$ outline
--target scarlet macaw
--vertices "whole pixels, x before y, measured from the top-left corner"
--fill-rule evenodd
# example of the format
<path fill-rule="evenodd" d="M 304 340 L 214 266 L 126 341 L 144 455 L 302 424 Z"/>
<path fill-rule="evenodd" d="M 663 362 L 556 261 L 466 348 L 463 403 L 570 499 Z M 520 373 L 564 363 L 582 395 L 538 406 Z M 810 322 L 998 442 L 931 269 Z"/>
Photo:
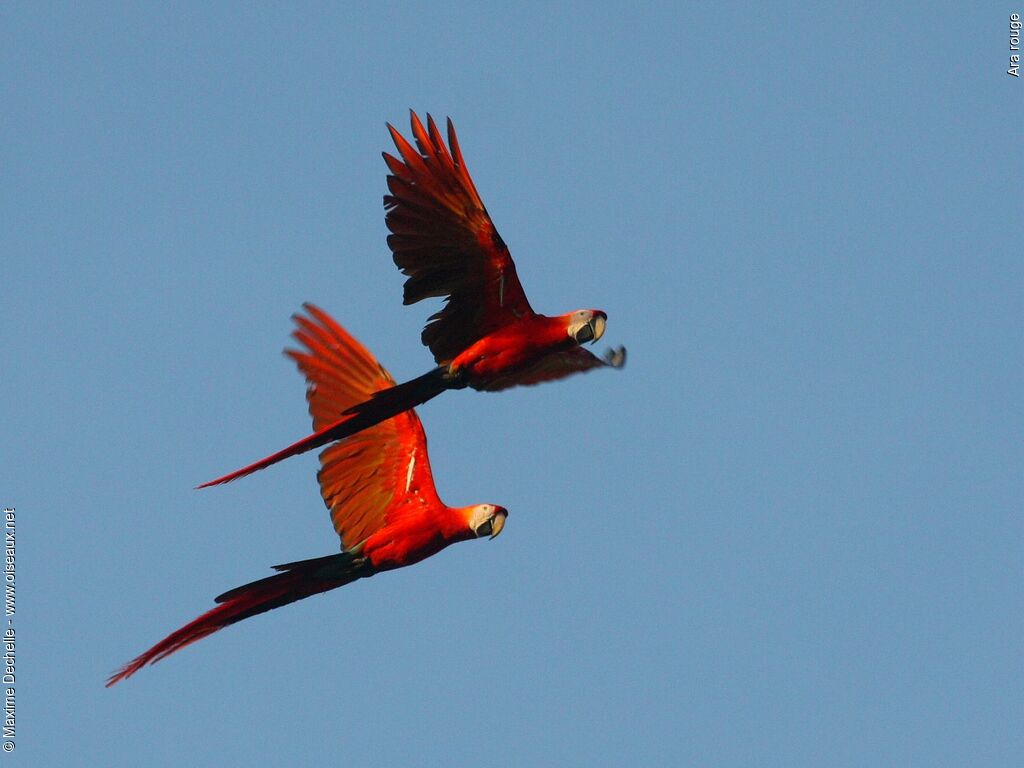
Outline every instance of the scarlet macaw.
<path fill-rule="evenodd" d="M 382 153 L 391 173 L 386 180 L 391 194 L 385 195 L 386 223 L 391 233 L 387 240 L 397 266 L 408 276 L 404 286 L 404 305 L 432 297 L 447 297 L 444 309 L 432 315 L 422 333 L 422 341 L 432 352 L 438 367 L 419 377 L 377 393 L 337 414 L 313 434 L 274 454 L 220 478 L 203 484 L 199 488 L 225 483 L 330 442 L 349 436 L 424 402 L 449 389 L 501 390 L 518 385 L 532 385 L 601 367 L 621 368 L 625 361 L 625 348 L 610 350 L 601 359 L 579 346 L 600 339 L 605 329 L 606 313 L 589 308 L 550 318 L 532 311 L 508 250 L 486 210 L 465 165 L 452 122 L 447 120 L 449 150 L 429 114 L 426 130 L 415 112 L 411 112 L 411 125 L 418 151 L 391 125 L 387 126 L 402 159 Z"/>
<path fill-rule="evenodd" d="M 450 508 L 439 500 L 430 470 L 425 434 L 414 410 L 408 410 L 325 449 L 320 456 L 319 485 L 342 545 L 341 553 L 275 566 L 281 573 L 235 588 L 215 598 L 219 605 L 173 633 L 120 669 L 107 681 L 107 688 L 141 669 L 230 624 L 377 573 L 414 564 L 456 542 L 485 536 L 496 537 L 503 528 L 508 510 L 492 503 Z M 336 415 L 369 398 L 375 392 L 395 385 L 391 376 L 358 341 L 318 307 L 306 304 L 309 317 L 297 315 L 294 336 L 308 351 L 286 350 L 306 377 L 309 408 L 315 430 L 336 419 Z"/>

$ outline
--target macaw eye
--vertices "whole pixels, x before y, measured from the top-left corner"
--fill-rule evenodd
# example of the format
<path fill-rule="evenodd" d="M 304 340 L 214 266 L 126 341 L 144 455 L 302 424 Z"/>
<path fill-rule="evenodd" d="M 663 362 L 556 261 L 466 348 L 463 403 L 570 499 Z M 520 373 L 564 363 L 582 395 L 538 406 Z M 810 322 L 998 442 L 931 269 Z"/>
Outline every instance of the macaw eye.
<path fill-rule="evenodd" d="M 491 535 L 493 527 L 493 523 L 492 519 L 488 519 L 476 529 L 476 535 L 479 537 Z"/>

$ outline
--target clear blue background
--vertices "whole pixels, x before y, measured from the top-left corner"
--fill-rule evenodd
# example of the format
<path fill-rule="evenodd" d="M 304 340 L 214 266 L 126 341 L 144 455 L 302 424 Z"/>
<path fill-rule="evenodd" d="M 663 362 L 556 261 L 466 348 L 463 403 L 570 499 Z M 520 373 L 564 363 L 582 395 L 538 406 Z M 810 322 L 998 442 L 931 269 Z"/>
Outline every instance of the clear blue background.
<path fill-rule="evenodd" d="M 376 4 L 5 5 L 0 12 L 0 268 L 3 428 L 0 501 L 18 510 L 18 749 L 8 760 L 26 765 L 732 766 L 1022 765 L 1023 272 L 1021 255 L 1023 82 L 1008 76 L 1010 9 L 999 4 L 795 7 L 791 5 Z M 407 129 L 407 108 L 455 118 L 469 166 L 538 311 L 605 308 L 609 342 L 629 346 L 628 369 L 494 395 L 452 392 L 422 408 L 440 495 L 453 506 L 491 500 L 512 511 L 501 539 L 460 545 L 427 562 L 243 622 L 105 691 L 108 673 L 211 605 L 216 593 L 268 573 L 271 564 L 334 552 L 337 544 L 315 485 L 310 454 L 219 490 L 191 488 L 306 434 L 302 379 L 283 356 L 292 313 L 307 299 L 326 307 L 403 379 L 432 365 L 417 335 L 432 306 L 401 307 L 401 282 L 383 240 L 385 120 Z"/>

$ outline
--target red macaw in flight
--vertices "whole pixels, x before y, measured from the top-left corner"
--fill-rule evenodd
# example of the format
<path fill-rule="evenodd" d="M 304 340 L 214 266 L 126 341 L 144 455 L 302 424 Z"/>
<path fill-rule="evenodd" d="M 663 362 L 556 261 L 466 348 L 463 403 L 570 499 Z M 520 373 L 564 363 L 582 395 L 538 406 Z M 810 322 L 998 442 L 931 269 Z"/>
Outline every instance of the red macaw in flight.
<path fill-rule="evenodd" d="M 217 606 L 171 634 L 113 674 L 107 682 L 107 688 L 192 643 L 238 621 L 383 571 L 412 565 L 457 542 L 501 533 L 508 510 L 490 503 L 458 508 L 447 507 L 438 497 L 431 474 L 424 431 L 415 410 L 407 410 L 396 417 L 379 423 L 325 449 L 320 455 L 319 485 L 342 545 L 341 553 L 275 566 L 279 573 L 234 589 L 216 597 Z M 390 375 L 358 341 L 318 307 L 306 304 L 309 316 L 295 315 L 295 338 L 307 351 L 286 350 L 306 377 L 309 408 L 315 430 L 335 421 L 337 414 L 396 384 Z"/>
<path fill-rule="evenodd" d="M 611 350 L 601 359 L 579 346 L 602 338 L 607 317 L 602 310 L 584 309 L 553 317 L 535 313 L 528 302 L 508 250 L 486 210 L 465 165 L 452 122 L 448 119 L 448 147 L 430 115 L 425 129 L 415 112 L 410 113 L 416 149 L 391 125 L 387 125 L 401 158 L 382 153 L 391 172 L 387 180 L 390 193 L 384 197 L 389 246 L 396 264 L 407 277 L 404 287 L 404 305 L 435 297 L 446 297 L 445 307 L 430 318 L 420 337 L 433 354 L 438 367 L 422 376 L 380 392 L 335 414 L 311 435 L 270 456 L 203 485 L 199 488 L 225 483 L 296 455 L 351 435 L 423 403 L 446 390 L 466 388 L 493 392 L 519 385 L 532 385 L 601 367 L 621 368 L 625 361 L 625 348 Z"/>

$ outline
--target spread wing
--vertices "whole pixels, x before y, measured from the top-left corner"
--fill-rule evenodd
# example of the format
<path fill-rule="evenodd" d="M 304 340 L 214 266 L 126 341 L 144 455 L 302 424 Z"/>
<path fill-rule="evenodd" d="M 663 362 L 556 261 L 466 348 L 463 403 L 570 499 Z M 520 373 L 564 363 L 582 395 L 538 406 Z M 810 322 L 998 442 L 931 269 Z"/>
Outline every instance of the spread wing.
<path fill-rule="evenodd" d="M 478 388 L 487 391 L 498 391 L 514 386 L 533 385 L 566 377 L 570 375 L 604 367 L 616 369 L 624 367 L 626 359 L 626 351 L 624 347 L 609 349 L 603 357 L 598 357 L 578 345 L 562 351 L 547 355 L 534 365 L 522 371 L 490 381 L 487 386 Z"/>
<path fill-rule="evenodd" d="M 395 263 L 408 278 L 404 287 L 404 304 L 411 304 L 429 297 L 446 297 L 445 307 L 431 317 L 422 334 L 422 342 L 429 347 L 438 363 L 447 362 L 480 338 L 522 316 L 533 314 L 508 250 L 486 210 L 465 165 L 451 119 L 447 122 L 449 150 L 429 114 L 426 130 L 416 114 L 411 111 L 411 125 L 415 148 L 389 123 L 388 127 L 401 159 L 382 153 L 391 173 L 387 180 L 390 193 L 384 197 L 387 226 L 392 234 L 387 238 Z"/>
<path fill-rule="evenodd" d="M 320 455 L 321 468 L 318 475 L 321 492 L 344 548 L 354 547 L 389 522 L 388 515 L 397 499 L 407 504 L 411 496 L 427 508 L 440 504 L 430 470 L 425 434 L 418 416 L 410 410 L 327 447 Z M 395 385 L 393 378 L 362 345 L 324 311 L 308 303 L 304 307 L 309 317 L 297 313 L 294 318 L 297 327 L 292 336 L 306 349 L 286 350 L 307 379 L 307 399 L 315 431 L 333 422 L 346 410 L 369 399 L 377 391 Z"/>

